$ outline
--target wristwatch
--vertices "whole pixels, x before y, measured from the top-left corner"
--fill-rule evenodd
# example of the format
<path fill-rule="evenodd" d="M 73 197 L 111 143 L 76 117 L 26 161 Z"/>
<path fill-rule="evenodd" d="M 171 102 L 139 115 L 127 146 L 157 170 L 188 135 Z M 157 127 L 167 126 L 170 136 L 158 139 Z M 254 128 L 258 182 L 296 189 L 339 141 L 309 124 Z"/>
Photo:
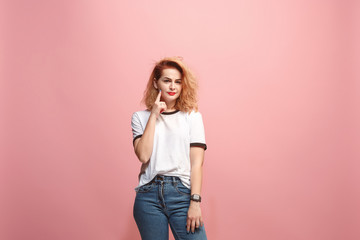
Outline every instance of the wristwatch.
<path fill-rule="evenodd" d="M 191 195 L 190 199 L 196 202 L 201 202 L 201 196 L 197 194 L 192 194 L 194 195 Z"/>

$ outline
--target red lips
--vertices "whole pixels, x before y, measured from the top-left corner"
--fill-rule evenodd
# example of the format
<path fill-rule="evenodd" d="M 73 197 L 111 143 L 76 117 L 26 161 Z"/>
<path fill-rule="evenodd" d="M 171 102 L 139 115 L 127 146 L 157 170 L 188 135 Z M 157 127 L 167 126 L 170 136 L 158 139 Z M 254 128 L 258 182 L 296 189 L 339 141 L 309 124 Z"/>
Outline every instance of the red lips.
<path fill-rule="evenodd" d="M 172 96 L 176 94 L 175 92 L 168 92 L 168 94 Z"/>

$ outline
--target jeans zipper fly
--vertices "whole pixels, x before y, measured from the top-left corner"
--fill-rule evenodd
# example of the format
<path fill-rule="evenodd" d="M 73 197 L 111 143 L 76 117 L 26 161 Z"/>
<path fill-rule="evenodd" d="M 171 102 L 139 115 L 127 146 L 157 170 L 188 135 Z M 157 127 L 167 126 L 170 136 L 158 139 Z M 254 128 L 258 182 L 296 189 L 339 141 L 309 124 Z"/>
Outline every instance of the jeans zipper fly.
<path fill-rule="evenodd" d="M 161 205 L 165 208 L 164 194 L 162 193 L 164 193 L 163 189 L 164 191 L 164 184 L 165 183 L 161 182 L 160 195 Z"/>

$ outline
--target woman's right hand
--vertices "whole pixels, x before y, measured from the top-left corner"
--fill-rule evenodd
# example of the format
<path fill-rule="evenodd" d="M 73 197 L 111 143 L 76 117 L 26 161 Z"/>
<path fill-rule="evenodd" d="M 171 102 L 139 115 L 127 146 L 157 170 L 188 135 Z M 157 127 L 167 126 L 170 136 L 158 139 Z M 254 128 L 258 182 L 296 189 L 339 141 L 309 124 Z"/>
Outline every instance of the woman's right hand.
<path fill-rule="evenodd" d="M 151 112 L 157 116 L 155 117 L 158 117 L 160 113 L 161 113 L 166 110 L 167 110 L 167 106 L 165 102 L 161 101 L 160 102 L 161 95 L 161 91 L 160 89 L 157 97 L 152 108 L 152 111 Z"/>

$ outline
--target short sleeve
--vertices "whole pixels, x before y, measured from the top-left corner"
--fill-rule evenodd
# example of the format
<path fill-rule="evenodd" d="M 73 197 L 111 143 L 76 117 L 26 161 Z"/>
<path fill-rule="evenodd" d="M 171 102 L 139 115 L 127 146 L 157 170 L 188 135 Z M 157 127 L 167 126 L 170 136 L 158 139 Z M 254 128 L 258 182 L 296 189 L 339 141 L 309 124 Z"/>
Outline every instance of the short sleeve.
<path fill-rule="evenodd" d="M 143 131 L 144 131 L 142 127 L 140 119 L 137 113 L 133 113 L 131 121 L 131 125 L 133 134 L 133 144 L 136 139 L 139 138 L 143 135 Z"/>
<path fill-rule="evenodd" d="M 203 123 L 202 116 L 200 112 L 192 112 L 190 115 L 190 146 L 203 147 L 205 151 L 207 148 L 207 147 L 205 139 L 205 132 Z"/>

